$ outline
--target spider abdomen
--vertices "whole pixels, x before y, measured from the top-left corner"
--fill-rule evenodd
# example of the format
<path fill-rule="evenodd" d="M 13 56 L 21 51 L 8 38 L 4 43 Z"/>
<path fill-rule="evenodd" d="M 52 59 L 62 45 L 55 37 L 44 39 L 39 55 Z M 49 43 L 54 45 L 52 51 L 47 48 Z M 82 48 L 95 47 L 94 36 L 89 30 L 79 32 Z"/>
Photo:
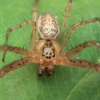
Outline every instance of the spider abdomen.
<path fill-rule="evenodd" d="M 38 20 L 37 25 L 37 29 L 39 33 L 41 38 L 44 39 L 55 39 L 59 33 L 59 28 L 58 23 L 55 17 L 50 13 L 45 13 L 41 15 Z"/>

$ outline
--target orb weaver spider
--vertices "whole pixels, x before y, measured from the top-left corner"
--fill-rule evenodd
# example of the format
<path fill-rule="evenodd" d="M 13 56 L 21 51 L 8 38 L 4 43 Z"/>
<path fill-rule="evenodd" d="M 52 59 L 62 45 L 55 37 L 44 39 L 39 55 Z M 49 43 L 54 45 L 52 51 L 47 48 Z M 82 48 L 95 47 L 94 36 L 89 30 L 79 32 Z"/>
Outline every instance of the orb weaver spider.
<path fill-rule="evenodd" d="M 5 56 L 7 51 L 10 51 L 27 57 L 17 60 L 10 64 L 5 66 L 5 67 L 0 70 L 0 77 L 2 77 L 9 72 L 15 69 L 26 65 L 32 63 L 39 63 L 38 75 L 41 77 L 46 69 L 47 74 L 50 75 L 54 72 L 54 69 L 55 65 L 59 65 L 72 66 L 78 67 L 93 68 L 97 70 L 100 70 L 100 65 L 95 63 L 83 60 L 74 59 L 70 58 L 84 49 L 88 47 L 95 46 L 99 48 L 100 48 L 100 43 L 96 41 L 91 41 L 83 43 L 73 48 L 67 52 L 65 53 L 63 52 L 72 34 L 75 30 L 77 28 L 81 26 L 85 25 L 89 23 L 100 21 L 100 18 L 93 18 L 88 20 L 82 21 L 72 25 L 67 34 L 64 38 L 63 36 L 63 32 L 64 34 L 66 28 L 68 19 L 70 12 L 72 4 L 72 0 L 69 0 L 65 11 L 64 19 L 61 31 L 60 31 L 57 20 L 56 19 L 51 13 L 46 13 L 42 14 L 39 18 L 37 18 L 38 12 L 37 13 L 38 5 L 37 7 L 38 1 L 39 0 L 34 0 L 34 5 L 33 10 L 32 21 L 27 21 L 14 27 L 8 29 L 6 35 L 6 41 L 4 46 L 0 46 L 0 50 L 4 51 L 3 57 L 2 60 L 3 61 L 5 60 Z M 30 44 L 30 50 L 28 50 L 21 48 L 7 45 L 9 37 L 10 32 L 11 32 L 16 29 L 29 25 L 30 23 L 32 26 L 32 32 Z M 37 40 L 36 38 L 38 37 L 39 39 Z M 58 39 L 60 40 L 58 44 Z M 62 41 L 63 39 L 63 43 Z"/>

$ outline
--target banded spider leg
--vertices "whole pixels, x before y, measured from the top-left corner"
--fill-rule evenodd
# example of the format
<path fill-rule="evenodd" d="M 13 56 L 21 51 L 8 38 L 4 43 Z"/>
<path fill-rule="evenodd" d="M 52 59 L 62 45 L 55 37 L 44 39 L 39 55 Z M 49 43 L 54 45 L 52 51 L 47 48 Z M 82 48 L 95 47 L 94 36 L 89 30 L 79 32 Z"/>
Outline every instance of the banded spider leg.
<path fill-rule="evenodd" d="M 9 36 L 10 32 L 14 31 L 16 29 L 26 26 L 30 24 L 32 24 L 35 29 L 36 27 L 36 23 L 33 21 L 27 21 L 21 24 L 8 29 L 6 33 L 6 39 L 5 46 L 9 46 L 6 44 L 8 44 Z M 6 50 L 5 48 L 2 60 L 4 63 L 6 52 L 7 52 L 7 48 Z"/>
<path fill-rule="evenodd" d="M 38 15 L 37 10 L 38 7 L 37 6 L 38 0 L 35 0 L 34 2 L 33 13 L 32 17 L 32 21 L 25 21 L 25 22 L 18 25 L 10 28 L 7 30 L 6 35 L 5 46 L 0 46 L 0 51 L 4 51 L 3 57 L 2 60 L 4 62 L 7 50 L 8 51 L 9 51 L 22 55 L 27 57 L 22 59 L 21 59 L 13 62 L 13 63 L 6 66 L 2 69 L 0 71 L 0 77 L 4 76 L 4 75 L 10 71 L 11 71 L 17 68 L 28 64 L 32 62 L 38 62 L 38 59 L 37 61 L 38 57 L 37 59 L 34 54 L 31 52 L 22 48 L 11 46 L 6 45 L 8 44 L 9 36 L 10 33 L 15 30 L 19 28 L 21 28 L 30 24 L 32 25 L 32 33 L 30 43 L 30 49 L 32 50 L 34 46 L 34 45 L 36 42 L 36 38 L 38 38 L 36 30 L 37 16 L 38 18 L 37 13 Z"/>
<path fill-rule="evenodd" d="M 73 59 L 70 58 L 82 50 L 88 47 L 95 46 L 99 48 L 100 48 L 100 43 L 96 41 L 89 41 L 91 42 L 86 42 L 75 47 L 65 54 L 66 58 L 65 56 L 66 59 L 64 59 L 61 61 L 63 64 L 64 65 L 70 66 L 81 67 L 93 68 L 97 70 L 100 70 L 100 65 L 99 64 L 95 64 L 95 63 L 83 60 Z M 77 23 L 73 25 L 72 26 L 67 33 L 67 34 L 64 39 L 62 42 L 61 40 L 62 44 L 61 42 L 62 46 L 61 44 L 63 51 L 65 47 L 68 42 L 69 41 L 72 34 L 75 30 L 75 29 L 79 27 L 93 22 L 97 22 L 100 21 L 100 18 L 96 18 L 98 17 L 94 18 L 80 22 Z"/>
<path fill-rule="evenodd" d="M 68 4 L 65 10 L 64 18 L 62 26 L 61 31 L 57 38 L 57 42 L 58 40 L 60 42 L 63 36 L 67 26 L 68 20 L 70 13 L 72 4 L 72 0 L 69 0 L 68 3 Z"/>
<path fill-rule="evenodd" d="M 93 22 L 99 22 L 100 20 L 100 18 L 95 17 L 95 18 L 90 19 L 88 20 L 82 21 L 72 25 L 71 27 L 64 38 L 63 37 L 63 41 L 61 41 L 61 44 L 63 45 L 61 45 L 63 49 L 64 49 L 70 39 L 70 38 L 72 34 L 75 30 L 77 28 L 85 25 Z"/>
<path fill-rule="evenodd" d="M 72 66 L 79 67 L 92 68 L 97 69 L 95 70 L 100 71 L 100 65 L 95 63 L 83 60 L 74 59 L 70 58 L 84 49 L 88 47 L 95 46 L 98 48 L 100 48 L 100 42 L 94 41 L 88 41 L 90 42 L 86 42 L 79 45 L 75 47 L 68 52 L 61 56 L 59 60 L 58 61 L 58 65 L 61 64 L 61 65 Z"/>
<path fill-rule="evenodd" d="M 18 29 L 19 28 L 23 28 L 21 27 L 26 26 L 30 24 L 32 25 L 32 33 L 30 43 L 30 49 L 33 49 L 35 43 L 37 38 L 38 38 L 38 35 L 36 31 L 37 15 L 37 9 L 38 7 L 37 6 L 38 0 L 35 0 L 34 2 L 33 13 L 32 17 L 32 21 L 27 21 L 18 25 L 8 29 L 6 33 L 5 47 L 6 45 L 7 47 L 9 36 L 9 34 L 14 30 Z M 7 49 L 6 51 L 5 49 L 2 60 L 4 62 Z"/>
<path fill-rule="evenodd" d="M 81 60 L 73 59 L 73 60 L 70 58 L 82 50 L 88 47 L 95 46 L 99 48 L 100 48 L 100 43 L 96 41 L 89 41 L 91 42 L 86 42 L 79 45 L 70 50 L 64 55 L 58 58 L 61 60 L 58 60 L 57 64 L 58 62 L 58 66 L 59 64 L 69 66 L 76 66 L 80 67 L 79 66 L 90 68 L 92 67 L 96 69 L 100 70 L 100 65 L 98 64 L 97 64 L 83 60 Z M 83 26 L 90 23 L 95 22 L 96 22 L 100 21 L 100 18 L 94 18 L 87 20 L 83 21 L 73 24 L 69 30 L 68 31 L 65 37 L 64 35 L 63 35 L 65 31 L 67 25 L 68 19 L 71 9 L 72 4 L 72 0 L 69 0 L 68 3 L 68 4 L 65 11 L 64 19 L 61 32 L 60 33 L 58 37 L 58 41 L 59 41 L 63 50 L 64 50 L 65 47 L 70 39 L 70 38 L 72 34 L 75 30 L 77 28 L 81 26 Z M 60 42 L 59 40 L 60 37 Z"/>

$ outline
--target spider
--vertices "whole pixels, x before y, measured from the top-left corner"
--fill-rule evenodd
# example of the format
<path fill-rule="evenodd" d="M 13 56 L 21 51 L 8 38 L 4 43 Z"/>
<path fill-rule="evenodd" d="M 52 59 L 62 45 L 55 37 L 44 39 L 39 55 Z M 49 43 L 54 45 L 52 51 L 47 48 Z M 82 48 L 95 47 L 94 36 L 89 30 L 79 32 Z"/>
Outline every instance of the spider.
<path fill-rule="evenodd" d="M 45 70 L 47 74 L 47 75 L 51 75 L 54 71 L 55 64 L 56 65 L 73 66 L 78 67 L 93 68 L 99 71 L 100 69 L 100 65 L 95 63 L 83 60 L 74 59 L 71 57 L 78 53 L 84 49 L 88 47 L 95 46 L 99 48 L 100 48 L 100 43 L 96 41 L 91 41 L 80 44 L 76 46 L 70 50 L 68 52 L 64 53 L 64 49 L 66 46 L 72 34 L 75 30 L 76 28 L 80 27 L 89 23 L 100 21 L 100 18 L 94 18 L 76 23 L 71 26 L 66 36 L 64 36 L 65 28 L 66 30 L 67 23 L 71 8 L 73 0 L 69 0 L 67 5 L 66 7 L 63 24 L 61 30 L 62 31 L 60 31 L 58 23 L 56 19 L 52 14 L 48 12 L 41 15 L 39 18 L 37 17 L 38 13 L 38 8 L 37 3 L 38 5 L 38 0 L 34 0 L 34 5 L 33 10 L 32 21 L 27 21 L 14 27 L 8 29 L 6 35 L 6 41 L 4 46 L 0 46 L 0 50 L 4 51 L 4 52 L 2 60 L 3 62 L 5 59 L 6 52 L 9 51 L 25 56 L 27 56 L 23 58 L 15 61 L 10 64 L 6 65 L 5 67 L 0 70 L 0 77 L 2 77 L 9 72 L 13 70 L 31 63 L 38 63 L 39 65 L 38 72 L 38 76 L 42 76 Z M 30 23 L 32 26 L 32 32 L 30 44 L 30 50 L 26 50 L 26 49 L 7 45 L 9 37 L 10 32 L 11 32 L 16 29 L 29 25 Z M 37 39 L 38 37 L 38 41 Z"/>

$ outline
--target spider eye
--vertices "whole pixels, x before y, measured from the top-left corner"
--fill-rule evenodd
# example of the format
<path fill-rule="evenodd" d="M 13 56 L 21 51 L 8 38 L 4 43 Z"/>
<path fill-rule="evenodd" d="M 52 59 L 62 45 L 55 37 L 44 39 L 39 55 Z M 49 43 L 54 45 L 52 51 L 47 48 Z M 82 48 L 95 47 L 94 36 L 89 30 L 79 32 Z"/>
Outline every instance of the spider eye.
<path fill-rule="evenodd" d="M 43 51 L 42 56 L 43 56 L 48 59 L 52 59 L 50 58 L 55 57 L 55 54 L 52 48 L 47 47 L 43 49 Z"/>

